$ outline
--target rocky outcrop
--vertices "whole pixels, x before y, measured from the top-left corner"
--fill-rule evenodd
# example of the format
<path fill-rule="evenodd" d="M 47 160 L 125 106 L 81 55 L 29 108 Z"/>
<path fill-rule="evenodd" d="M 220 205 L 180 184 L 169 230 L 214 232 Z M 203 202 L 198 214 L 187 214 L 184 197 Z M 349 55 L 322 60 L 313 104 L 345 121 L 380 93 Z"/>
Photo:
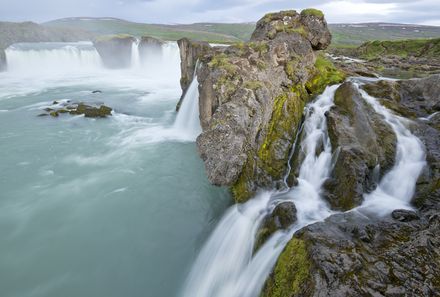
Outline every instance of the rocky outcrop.
<path fill-rule="evenodd" d="M 176 107 L 177 112 L 178 111 L 188 88 L 189 88 L 195 74 L 196 64 L 199 59 L 210 51 L 211 47 L 208 42 L 193 41 L 186 38 L 178 40 L 178 45 L 180 50 L 181 64 L 181 76 L 180 83 L 182 90 L 182 95 Z"/>
<path fill-rule="evenodd" d="M 79 115 L 83 115 L 90 118 L 104 118 L 108 116 L 111 116 L 112 108 L 102 104 L 91 104 L 93 103 L 86 104 L 82 102 L 78 103 L 73 103 L 69 100 L 64 100 L 62 101 L 54 101 L 52 106 L 44 108 L 45 113 L 39 114 L 38 117 L 48 116 L 57 117 L 62 114 Z"/>
<path fill-rule="evenodd" d="M 361 204 L 363 200 L 363 194 L 374 190 L 380 177 L 394 164 L 396 137 L 392 129 L 365 101 L 353 83 L 347 81 L 337 89 L 334 100 L 335 104 L 327 114 L 328 131 L 333 150 L 336 151 L 336 161 L 330 179 L 326 181 L 325 187 L 327 191 L 326 196 L 333 209 L 346 211 Z"/>
<path fill-rule="evenodd" d="M 315 95 L 321 92 L 326 85 L 339 82 L 344 79 L 344 75 L 315 50 L 324 48 L 330 43 L 331 37 L 322 13 L 298 13 L 294 11 L 285 11 L 279 13 L 269 14 L 260 20 L 250 42 L 237 44 L 229 47 L 214 48 L 202 55 L 193 55 L 194 50 L 184 50 L 188 46 L 193 49 L 188 41 L 180 42 L 180 47 L 184 49 L 182 56 L 182 72 L 186 74 L 184 84 L 188 78 L 190 73 L 185 67 L 194 69 L 196 57 L 201 61 L 197 71 L 200 96 L 199 104 L 200 116 L 203 132 L 197 139 L 199 153 L 204 161 L 209 180 L 216 185 L 232 186 L 233 192 L 237 201 L 245 201 L 258 187 L 272 187 L 285 175 L 288 156 L 298 127 L 301 121 L 305 104 Z"/>
<path fill-rule="evenodd" d="M 112 35 L 110 36 L 104 36 L 99 38 L 94 41 L 94 45 L 98 52 L 101 58 L 103 63 L 106 67 L 114 69 L 121 68 L 127 68 L 131 66 L 132 60 L 132 49 L 133 43 L 137 41 L 133 36 L 127 35 Z"/>

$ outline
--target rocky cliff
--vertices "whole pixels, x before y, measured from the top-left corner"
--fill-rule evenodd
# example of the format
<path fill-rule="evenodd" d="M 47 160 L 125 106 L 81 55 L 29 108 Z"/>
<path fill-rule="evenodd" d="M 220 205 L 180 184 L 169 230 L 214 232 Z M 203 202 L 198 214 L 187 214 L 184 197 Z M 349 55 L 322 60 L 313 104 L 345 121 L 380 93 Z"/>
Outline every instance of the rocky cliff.
<path fill-rule="evenodd" d="M 104 65 L 109 68 L 127 68 L 131 66 L 132 58 L 132 49 L 133 43 L 137 41 L 133 36 L 127 35 L 115 35 L 103 36 L 98 38 L 93 41 L 94 45 L 98 52 Z"/>
<path fill-rule="evenodd" d="M 182 54 L 182 86 L 184 91 L 189 84 L 196 59 L 201 63 L 196 71 L 199 84 L 200 98 L 199 102 L 200 116 L 203 132 L 197 139 L 199 153 L 204 161 L 209 180 L 216 185 L 231 186 L 237 201 L 245 201 L 259 188 L 274 187 L 286 172 L 288 155 L 293 143 L 294 136 L 302 119 L 304 106 L 313 96 L 320 93 L 328 84 L 340 82 L 344 79 L 344 74 L 338 71 L 319 51 L 324 49 L 330 44 L 331 36 L 322 13 L 315 10 L 305 10 L 301 14 L 294 11 L 285 11 L 267 15 L 259 21 L 250 42 L 237 44 L 227 47 L 218 47 L 212 48 L 185 40 L 178 41 Z"/>

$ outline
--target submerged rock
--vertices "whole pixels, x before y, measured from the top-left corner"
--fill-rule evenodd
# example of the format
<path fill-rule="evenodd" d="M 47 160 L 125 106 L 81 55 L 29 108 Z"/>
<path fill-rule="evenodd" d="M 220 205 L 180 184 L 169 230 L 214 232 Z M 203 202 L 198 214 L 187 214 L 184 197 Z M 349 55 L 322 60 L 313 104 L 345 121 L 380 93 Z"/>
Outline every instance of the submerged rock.
<path fill-rule="evenodd" d="M 72 115 L 83 115 L 86 117 L 99 118 L 97 117 L 103 118 L 109 116 L 111 116 L 112 108 L 108 107 L 104 105 L 94 105 L 82 103 L 75 103 L 71 104 L 68 102 L 64 102 L 62 103 L 55 103 L 59 105 L 59 106 L 52 108 L 47 108 L 43 109 L 48 113 L 46 114 L 39 114 L 38 116 L 50 115 L 53 117 L 57 117 L 61 114 L 68 113 Z"/>
<path fill-rule="evenodd" d="M 197 58 L 201 62 L 197 72 L 200 96 L 199 101 L 200 118 L 203 132 L 197 139 L 197 144 L 200 155 L 204 161 L 209 180 L 216 185 L 233 186 L 234 195 L 237 201 L 246 201 L 258 187 L 270 187 L 285 174 L 288 157 L 298 126 L 301 121 L 305 104 L 329 84 L 340 82 L 346 77 L 314 49 L 324 49 L 330 42 L 331 36 L 321 13 L 308 13 L 300 14 L 294 11 L 284 11 L 279 13 L 268 14 L 260 20 L 250 42 L 233 45 L 229 47 L 219 47 L 210 49 L 197 44 L 194 48 L 188 40 L 179 42 L 182 55 L 183 86 L 187 86 L 193 74 L 187 69 L 194 69 Z"/>
<path fill-rule="evenodd" d="M 286 201 L 282 202 L 275 207 L 271 214 L 268 215 L 264 220 L 258 232 L 255 247 L 255 251 L 272 235 L 278 230 L 282 229 L 286 230 L 290 227 L 298 220 L 296 215 L 297 211 L 295 205 L 292 201 Z"/>
<path fill-rule="evenodd" d="M 122 35 L 117 35 L 103 36 L 98 38 L 93 41 L 94 45 L 98 52 L 105 66 L 109 68 L 127 68 L 131 66 L 132 58 L 132 48 L 133 44 L 136 40 L 133 36 L 120 34 Z"/>

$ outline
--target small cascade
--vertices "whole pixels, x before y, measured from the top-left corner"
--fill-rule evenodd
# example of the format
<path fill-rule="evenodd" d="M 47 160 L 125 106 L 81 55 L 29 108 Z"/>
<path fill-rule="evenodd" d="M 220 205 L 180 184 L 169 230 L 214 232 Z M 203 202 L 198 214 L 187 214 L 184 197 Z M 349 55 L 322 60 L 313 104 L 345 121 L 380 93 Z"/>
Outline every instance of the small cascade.
<path fill-rule="evenodd" d="M 38 74 L 51 73 L 56 73 L 75 72 L 84 72 L 99 69 L 101 68 L 101 58 L 91 42 L 79 42 L 77 43 L 24 43 L 14 44 L 5 50 L 8 71 L 15 73 L 34 73 Z"/>
<path fill-rule="evenodd" d="M 137 39 L 132 43 L 131 56 L 131 67 L 135 69 L 137 69 L 141 67 L 141 59 L 139 49 L 139 45 L 140 41 Z"/>
<path fill-rule="evenodd" d="M 396 135 L 397 141 L 395 165 L 382 179 L 376 189 L 371 193 L 364 195 L 364 203 L 357 209 L 361 211 L 365 211 L 380 215 L 385 215 L 396 209 L 411 209 L 410 203 L 415 191 L 416 182 L 423 168 L 426 164 L 426 159 L 424 147 L 420 140 L 412 134 L 405 124 L 407 120 L 396 115 L 391 112 L 379 103 L 377 99 L 371 96 L 363 90 L 359 88 L 359 83 L 357 87 L 365 101 L 372 106 L 376 113 L 382 115 L 385 120 L 392 128 Z"/>
<path fill-rule="evenodd" d="M 187 91 L 183 100 L 182 105 L 178 113 L 175 121 L 173 127 L 173 129 L 195 140 L 202 131 L 199 116 L 199 95 L 197 75 L 193 79 Z"/>
<path fill-rule="evenodd" d="M 327 126 L 325 114 L 333 104 L 334 94 L 338 86 L 327 87 L 325 92 L 313 103 L 308 106 L 306 117 L 302 131 L 303 135 L 300 146 L 306 155 L 299 170 L 298 185 L 287 191 L 269 192 L 263 192 L 244 204 L 232 206 L 220 222 L 198 256 L 183 290 L 182 297 L 251 297 L 258 296 L 279 255 L 292 236 L 294 232 L 307 225 L 324 219 L 333 213 L 321 196 L 321 188 L 331 171 L 331 164 L 332 154 L 330 141 L 327 132 Z M 282 201 L 292 201 L 296 204 L 298 221 L 288 230 L 276 232 L 257 252 L 253 254 L 255 239 L 260 225 L 264 218 Z"/>

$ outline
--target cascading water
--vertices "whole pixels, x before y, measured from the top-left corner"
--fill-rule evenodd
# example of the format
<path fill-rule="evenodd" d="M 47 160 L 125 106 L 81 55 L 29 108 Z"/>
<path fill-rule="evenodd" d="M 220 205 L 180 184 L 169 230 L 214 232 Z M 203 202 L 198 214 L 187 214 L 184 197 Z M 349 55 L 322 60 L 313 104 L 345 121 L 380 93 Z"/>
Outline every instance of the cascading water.
<path fill-rule="evenodd" d="M 327 87 L 327 89 L 316 101 L 308 106 L 306 117 L 302 130 L 303 135 L 300 146 L 305 156 L 300 167 L 297 186 L 284 191 L 261 193 L 244 204 L 233 206 L 225 215 L 205 245 L 193 266 L 182 293 L 182 297 L 254 297 L 258 296 L 279 255 L 295 232 L 308 225 L 323 220 L 333 214 L 326 202 L 321 198 L 321 189 L 324 182 L 329 176 L 332 168 L 332 152 L 328 134 L 325 114 L 333 104 L 334 94 L 338 86 Z M 409 203 L 414 193 L 416 181 L 426 162 L 422 143 L 404 126 L 405 119 L 398 117 L 379 104 L 376 99 L 359 89 L 362 96 L 378 114 L 382 115 L 396 133 L 397 139 L 397 149 L 395 165 L 382 179 L 376 190 L 369 194 L 364 195 L 364 203 L 354 211 L 385 215 L 398 208 L 410 208 Z M 261 222 L 274 209 L 277 204 L 284 201 L 294 201 L 297 211 L 297 222 L 292 225 L 289 230 L 277 232 L 253 255 L 255 239 Z"/>
<path fill-rule="evenodd" d="M 94 70 L 101 68 L 101 58 L 91 42 L 80 42 L 76 43 L 24 43 L 14 44 L 5 50 L 8 71 L 12 73 L 33 73 L 37 74 L 46 73 L 60 73 L 68 71 L 71 72 L 82 72 Z"/>
<path fill-rule="evenodd" d="M 177 115 L 173 128 L 179 133 L 181 133 L 191 138 L 195 139 L 202 131 L 200 123 L 199 114 L 199 95 L 197 75 L 193 79 L 183 99 L 182 104 Z"/>
<path fill-rule="evenodd" d="M 416 182 L 423 168 L 426 164 L 426 159 L 424 147 L 420 140 L 412 134 L 405 124 L 406 119 L 397 116 L 380 104 L 377 99 L 371 96 L 363 90 L 359 88 L 359 84 L 356 85 L 362 96 L 373 108 L 375 112 L 383 116 L 385 120 L 391 127 L 396 135 L 397 139 L 396 155 L 395 164 L 391 170 L 385 174 L 377 188 L 371 193 L 364 195 L 364 203 L 357 209 L 361 211 L 365 211 L 373 213 L 377 215 L 385 215 L 396 209 L 411 209 L 410 202 L 414 194 Z"/>
<path fill-rule="evenodd" d="M 131 67 L 136 69 L 141 67 L 140 55 L 139 48 L 139 40 L 137 39 L 132 43 L 131 58 Z"/>
<path fill-rule="evenodd" d="M 331 86 L 313 103 L 308 106 L 303 129 L 304 136 L 300 145 L 305 155 L 300 170 L 297 186 L 287 191 L 279 192 L 263 192 L 244 204 L 233 206 L 225 215 L 205 245 L 195 263 L 183 290 L 182 297 L 248 297 L 257 296 L 279 255 L 295 231 L 311 223 L 325 219 L 332 213 L 320 194 L 322 185 L 330 173 L 332 155 L 330 142 L 327 133 L 326 119 L 325 114 L 333 104 L 333 97 L 337 86 Z M 274 209 L 277 204 L 284 201 L 292 201 L 296 204 L 298 221 L 287 231 L 280 231 L 276 233 L 253 255 L 255 239 L 259 227 L 264 218 Z M 320 152 L 318 151 L 320 147 L 325 148 Z"/>

